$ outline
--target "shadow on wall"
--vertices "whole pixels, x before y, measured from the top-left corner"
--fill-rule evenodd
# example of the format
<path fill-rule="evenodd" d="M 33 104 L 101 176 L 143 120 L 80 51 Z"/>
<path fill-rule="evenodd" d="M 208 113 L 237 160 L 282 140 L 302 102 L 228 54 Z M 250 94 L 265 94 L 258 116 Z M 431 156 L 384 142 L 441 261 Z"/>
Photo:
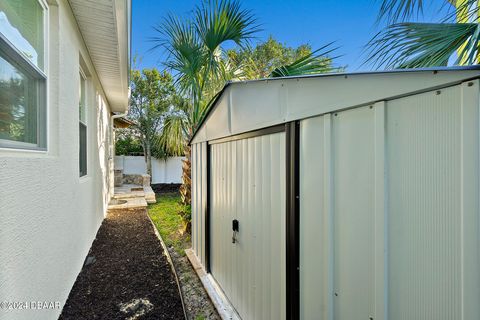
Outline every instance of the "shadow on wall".
<path fill-rule="evenodd" d="M 96 109 L 96 117 L 97 121 L 96 125 L 97 139 L 97 152 L 93 152 L 94 161 L 97 163 L 101 171 L 103 184 L 96 187 L 101 190 L 103 197 L 103 208 L 105 213 L 113 188 L 113 184 L 110 173 L 111 167 L 111 160 L 109 160 L 110 144 L 110 134 L 109 111 L 102 96 L 97 91 L 95 95 Z"/>

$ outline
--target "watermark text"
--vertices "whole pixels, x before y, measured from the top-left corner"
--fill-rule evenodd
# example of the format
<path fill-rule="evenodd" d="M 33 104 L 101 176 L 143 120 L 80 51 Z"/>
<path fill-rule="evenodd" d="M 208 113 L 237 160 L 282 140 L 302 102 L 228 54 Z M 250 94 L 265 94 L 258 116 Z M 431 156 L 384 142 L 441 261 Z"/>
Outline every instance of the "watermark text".
<path fill-rule="evenodd" d="M 60 309 L 61 305 L 59 301 L 0 301 L 0 310 L 35 310 L 56 309 Z"/>

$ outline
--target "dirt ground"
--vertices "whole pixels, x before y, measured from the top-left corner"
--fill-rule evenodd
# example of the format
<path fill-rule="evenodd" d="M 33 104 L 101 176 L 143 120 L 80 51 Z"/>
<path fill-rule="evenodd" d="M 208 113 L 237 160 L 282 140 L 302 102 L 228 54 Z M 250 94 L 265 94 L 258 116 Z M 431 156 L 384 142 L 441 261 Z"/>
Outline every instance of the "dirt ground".
<path fill-rule="evenodd" d="M 162 193 L 162 194 L 169 193 L 174 193 L 178 192 L 181 185 L 182 184 L 177 184 L 173 183 L 169 184 L 163 183 L 161 184 L 151 184 L 151 186 L 155 193 L 159 194 Z"/>
<path fill-rule="evenodd" d="M 171 256 L 179 279 L 180 285 L 182 291 L 188 319 L 193 320 L 205 319 L 206 320 L 219 320 L 221 319 L 196 273 L 186 256 L 178 254 L 173 248 L 168 248 L 169 252 Z"/>
<path fill-rule="evenodd" d="M 99 230 L 88 255 L 83 268 L 77 279 L 59 318 L 60 319 L 183 319 L 184 315 L 180 297 L 175 279 L 160 243 L 156 236 L 144 208 L 133 210 L 112 210 L 103 222 Z"/>
<path fill-rule="evenodd" d="M 184 222 L 180 217 L 179 212 L 187 210 L 180 202 L 180 196 L 178 192 L 162 192 L 157 194 L 157 203 L 149 205 L 149 215 L 159 231 L 166 245 L 172 259 L 179 280 L 188 320 L 214 320 L 221 319 L 196 273 L 185 254 L 185 249 L 191 248 L 191 240 L 190 235 L 185 230 Z"/>

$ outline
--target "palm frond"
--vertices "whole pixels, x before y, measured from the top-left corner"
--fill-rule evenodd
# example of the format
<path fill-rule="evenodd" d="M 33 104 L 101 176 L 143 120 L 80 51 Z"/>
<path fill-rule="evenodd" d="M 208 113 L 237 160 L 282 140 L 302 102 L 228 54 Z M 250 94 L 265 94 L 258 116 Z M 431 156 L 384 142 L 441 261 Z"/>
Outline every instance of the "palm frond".
<path fill-rule="evenodd" d="M 235 42 L 238 45 L 242 45 L 250 39 L 259 29 L 255 18 L 251 11 L 242 9 L 239 1 L 217 0 L 209 0 L 200 6 L 197 6 L 195 12 L 195 23 L 198 34 L 204 44 L 212 54 L 222 43 L 230 40 Z"/>
<path fill-rule="evenodd" d="M 339 69 L 331 66 L 331 61 L 338 57 L 329 57 L 327 56 L 338 49 L 338 47 L 332 47 L 333 43 L 329 43 L 305 56 L 298 59 L 290 64 L 279 67 L 273 70 L 269 77 L 275 78 L 276 77 L 294 76 L 303 75 L 314 74 L 331 72 Z"/>
<path fill-rule="evenodd" d="M 400 23 L 388 27 L 383 31 L 379 32 L 367 45 L 369 56 L 366 62 L 370 63 L 378 68 L 382 67 L 389 68 L 413 68 L 439 66 L 446 66 L 450 58 L 458 51 L 458 58 L 455 64 L 475 64 L 478 52 L 479 36 L 479 25 L 472 23 Z"/>
<path fill-rule="evenodd" d="M 448 3 L 453 10 L 449 10 L 445 17 L 440 21 L 444 23 L 448 23 L 453 21 L 464 22 L 477 22 L 478 16 L 480 9 L 478 4 L 478 0 L 464 0 L 460 1 L 454 0 L 447 0 L 446 6 Z"/>
<path fill-rule="evenodd" d="M 173 112 L 180 114 L 183 114 L 188 124 L 190 125 L 192 121 L 191 119 L 192 107 L 190 100 L 181 95 L 176 94 L 172 99 L 172 104 Z"/>
<path fill-rule="evenodd" d="M 229 79 L 225 76 L 229 73 L 223 59 L 222 44 L 228 41 L 232 41 L 241 46 L 247 44 L 249 40 L 258 29 L 254 15 L 248 10 L 242 9 L 239 1 L 233 0 L 208 0 L 201 5 L 196 7 L 195 12 L 195 27 L 198 35 L 206 51 L 206 59 L 202 76 L 204 80 L 201 85 L 202 89 L 209 86 L 208 81 L 218 82 L 219 81 L 224 82 Z"/>
<path fill-rule="evenodd" d="M 158 141 L 161 150 L 163 150 L 166 155 L 173 156 L 180 156 L 184 155 L 184 151 L 187 134 L 188 126 L 186 118 L 179 114 L 173 113 L 166 116 L 164 120 L 164 126 L 161 134 Z"/>
<path fill-rule="evenodd" d="M 382 0 L 381 3 L 378 16 L 378 21 L 382 20 L 386 20 L 389 24 L 398 22 L 405 21 L 410 18 L 422 14 L 424 8 L 425 2 L 424 0 Z"/>
<path fill-rule="evenodd" d="M 176 83 L 184 90 L 191 90 L 192 86 L 198 86 L 198 75 L 205 61 L 205 55 L 193 24 L 190 20 L 182 20 L 175 16 L 169 15 L 164 19 L 160 25 L 154 28 L 160 35 L 151 39 L 155 44 L 152 50 L 161 47 L 167 51 L 168 57 L 164 65 L 177 72 Z"/>
<path fill-rule="evenodd" d="M 231 78 L 233 73 L 224 56 L 221 45 L 228 41 L 232 41 L 239 45 L 245 45 L 258 29 L 255 18 L 251 12 L 241 8 L 240 2 L 236 0 L 207 0 L 201 5 L 196 6 L 192 20 L 169 15 L 155 29 L 159 34 L 150 40 L 156 43 L 152 49 L 163 48 L 167 51 L 168 55 L 165 65 L 176 72 L 175 84 L 180 88 L 183 95 L 188 96 L 191 102 L 190 117 L 193 124 L 199 120 L 209 100 L 223 84 Z"/>

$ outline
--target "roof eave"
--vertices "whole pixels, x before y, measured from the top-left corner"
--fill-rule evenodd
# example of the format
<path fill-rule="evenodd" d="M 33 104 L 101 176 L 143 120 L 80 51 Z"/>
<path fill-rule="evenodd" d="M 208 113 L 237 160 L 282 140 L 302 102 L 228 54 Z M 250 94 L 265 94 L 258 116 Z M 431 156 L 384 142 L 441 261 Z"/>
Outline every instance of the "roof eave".
<path fill-rule="evenodd" d="M 114 112 L 128 112 L 129 88 L 130 53 L 131 31 L 131 0 L 102 0 L 95 2 L 86 2 L 82 0 L 69 0 L 70 6 L 73 13 L 97 75 L 102 87 L 111 110 Z M 103 38 L 108 41 L 102 41 Z"/>

